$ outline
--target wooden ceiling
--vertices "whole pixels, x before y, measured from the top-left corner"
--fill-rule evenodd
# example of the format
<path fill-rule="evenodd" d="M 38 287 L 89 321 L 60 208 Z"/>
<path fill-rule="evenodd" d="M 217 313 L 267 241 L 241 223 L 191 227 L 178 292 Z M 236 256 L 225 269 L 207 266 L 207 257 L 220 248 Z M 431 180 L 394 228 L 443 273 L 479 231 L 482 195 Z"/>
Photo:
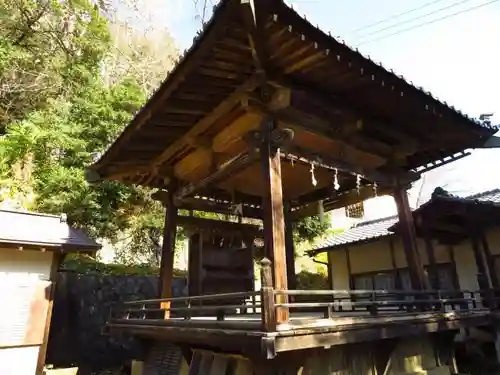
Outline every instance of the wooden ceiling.
<path fill-rule="evenodd" d="M 293 130 L 293 150 L 307 151 L 314 163 L 318 155 L 330 166 L 338 166 L 340 190 L 333 189 L 334 169 L 315 168 L 314 174 L 317 184 L 312 183 L 310 164 L 284 162 L 282 167 L 284 196 L 288 200 L 297 201 L 297 207 L 304 205 L 307 200 L 324 199 L 326 206 L 331 207 L 343 196 L 350 193 L 356 201 L 373 190 L 373 180 L 382 185 L 380 191 L 389 187 L 384 182 L 386 176 L 401 174 L 427 164 L 481 145 L 495 132 L 494 128 L 482 125 L 433 98 L 430 94 L 412 86 L 402 79 L 316 28 L 280 0 L 222 0 L 216 8 L 213 17 L 161 86 L 91 170 L 101 179 L 115 179 L 123 182 L 162 188 L 174 177 L 183 185 L 202 180 L 221 167 L 229 160 L 248 149 L 246 134 L 259 128 L 262 119 L 272 118 L 278 121 L 280 127 Z M 258 160 L 216 184 L 206 193 L 210 199 L 231 201 L 238 193 L 246 203 L 257 200 L 263 193 Z M 364 175 L 360 182 L 356 174 Z"/>

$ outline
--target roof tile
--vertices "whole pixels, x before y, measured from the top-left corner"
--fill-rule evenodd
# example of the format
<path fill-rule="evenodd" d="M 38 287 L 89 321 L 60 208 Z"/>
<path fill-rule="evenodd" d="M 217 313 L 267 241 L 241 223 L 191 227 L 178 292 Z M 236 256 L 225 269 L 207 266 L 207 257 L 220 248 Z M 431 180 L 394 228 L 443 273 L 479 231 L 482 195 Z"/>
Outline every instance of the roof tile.
<path fill-rule="evenodd" d="M 0 244 L 13 244 L 26 246 L 31 245 L 53 247 L 72 248 L 76 250 L 97 250 L 102 247 L 88 236 L 84 231 L 70 226 L 66 221 L 64 216 L 59 216 L 28 212 L 18 211 L 0 210 Z"/>

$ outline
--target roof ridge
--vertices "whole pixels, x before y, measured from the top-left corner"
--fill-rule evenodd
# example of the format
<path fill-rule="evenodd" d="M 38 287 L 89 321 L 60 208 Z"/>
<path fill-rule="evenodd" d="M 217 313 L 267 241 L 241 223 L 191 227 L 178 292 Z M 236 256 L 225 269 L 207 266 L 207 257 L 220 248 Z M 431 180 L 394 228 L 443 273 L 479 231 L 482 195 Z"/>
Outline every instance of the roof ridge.
<path fill-rule="evenodd" d="M 500 193 L 500 188 L 495 188 L 497 189 L 493 189 L 486 191 L 482 192 L 473 194 L 474 195 L 466 196 L 465 199 L 478 199 L 483 197 L 489 195 Z"/>

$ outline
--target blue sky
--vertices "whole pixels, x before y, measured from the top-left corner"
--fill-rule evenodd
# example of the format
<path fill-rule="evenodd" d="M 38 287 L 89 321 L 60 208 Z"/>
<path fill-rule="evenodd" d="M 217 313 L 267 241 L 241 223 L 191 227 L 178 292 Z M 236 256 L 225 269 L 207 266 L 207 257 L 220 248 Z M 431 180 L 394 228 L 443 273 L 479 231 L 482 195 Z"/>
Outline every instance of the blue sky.
<path fill-rule="evenodd" d="M 493 123 L 500 123 L 500 63 L 500 1 L 482 0 L 360 0 L 343 1 L 335 0 L 290 0 L 294 7 L 309 20 L 342 39 L 350 46 L 358 47 L 361 53 L 402 75 L 409 81 L 430 91 L 436 97 L 475 117 L 486 112 L 494 112 Z M 445 185 L 452 191 L 462 194 L 500 187 L 500 174 L 497 170 L 500 159 L 500 150 L 476 151 L 473 156 L 434 172 L 427 177 L 427 190 L 437 185 Z M 196 10 L 192 0 L 170 0 L 169 6 L 159 7 L 158 18 L 165 22 L 181 49 L 188 48 L 201 23 L 195 14 L 200 13 L 201 5 Z M 448 18 L 418 28 L 421 23 L 431 22 L 444 17 Z M 409 14 L 394 18 L 393 16 L 417 8 Z M 415 29 L 402 33 L 398 32 L 413 27 Z M 452 17 L 448 16 L 463 11 L 463 13 Z M 380 21 L 377 25 L 366 27 Z"/>

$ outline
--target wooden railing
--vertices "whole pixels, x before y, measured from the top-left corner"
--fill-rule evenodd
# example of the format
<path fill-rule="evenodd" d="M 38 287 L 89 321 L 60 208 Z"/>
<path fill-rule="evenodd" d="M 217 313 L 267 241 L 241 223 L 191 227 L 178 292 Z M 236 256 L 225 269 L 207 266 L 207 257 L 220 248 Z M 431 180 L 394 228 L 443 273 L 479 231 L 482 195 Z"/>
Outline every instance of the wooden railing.
<path fill-rule="evenodd" d="M 261 263 L 261 291 L 255 291 L 161 299 L 129 301 L 112 310 L 111 321 L 137 321 L 147 322 L 152 320 L 189 325 L 208 325 L 216 327 L 225 326 L 244 329 L 255 329 L 270 332 L 276 331 L 280 324 L 288 323 L 290 318 L 279 322 L 279 317 L 302 312 L 309 313 L 301 319 L 313 318 L 311 319 L 325 318 L 329 319 L 362 314 L 373 317 L 389 314 L 402 313 L 464 311 L 496 306 L 497 299 L 492 291 L 458 291 L 430 290 L 420 291 L 384 290 L 277 290 L 273 289 L 271 263 L 265 258 Z M 170 302 L 168 309 L 160 306 L 165 302 Z M 278 309 L 284 309 L 287 314 L 277 314 Z M 236 304 L 229 301 L 236 301 L 245 301 Z"/>

